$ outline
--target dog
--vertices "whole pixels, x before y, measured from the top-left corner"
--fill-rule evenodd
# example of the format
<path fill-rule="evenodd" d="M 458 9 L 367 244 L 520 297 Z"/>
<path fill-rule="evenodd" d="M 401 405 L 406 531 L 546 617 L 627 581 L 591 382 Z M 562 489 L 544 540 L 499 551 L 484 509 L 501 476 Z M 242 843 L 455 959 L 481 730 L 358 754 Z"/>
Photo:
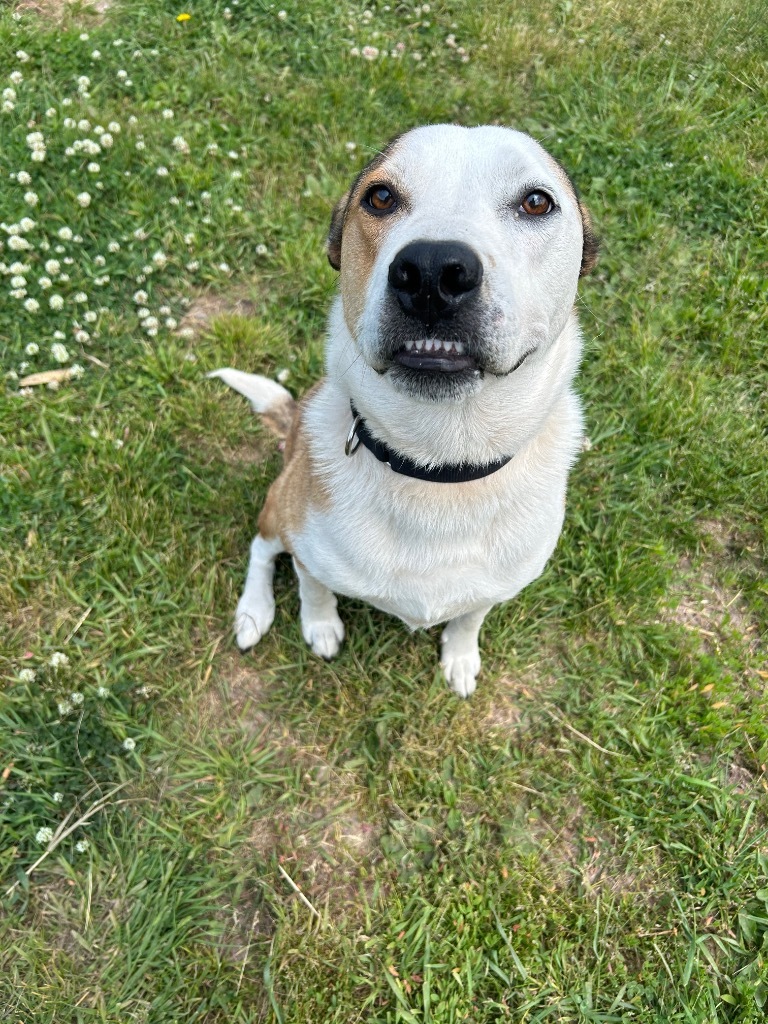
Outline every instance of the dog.
<path fill-rule="evenodd" d="M 314 653 L 328 660 L 336 655 L 345 636 L 335 594 L 361 599 L 401 619 L 412 630 L 443 623 L 440 664 L 450 688 L 464 698 L 474 692 L 480 667 L 479 630 L 490 608 L 513 597 L 542 573 L 562 530 L 568 475 L 582 443 L 582 406 L 572 386 L 583 348 L 575 305 L 578 279 L 594 267 L 598 247 L 589 216 L 564 169 L 531 137 L 506 127 L 441 125 L 418 127 L 395 138 L 363 169 L 333 210 L 327 245 L 328 260 L 340 275 L 340 288 L 329 315 L 325 377 L 297 404 L 282 386 L 264 377 L 225 368 L 211 373 L 247 397 L 257 413 L 290 423 L 282 471 L 266 495 L 235 620 L 236 644 L 246 651 L 263 637 L 274 621 L 273 570 L 278 553 L 289 551 L 299 580 L 301 632 Z"/>

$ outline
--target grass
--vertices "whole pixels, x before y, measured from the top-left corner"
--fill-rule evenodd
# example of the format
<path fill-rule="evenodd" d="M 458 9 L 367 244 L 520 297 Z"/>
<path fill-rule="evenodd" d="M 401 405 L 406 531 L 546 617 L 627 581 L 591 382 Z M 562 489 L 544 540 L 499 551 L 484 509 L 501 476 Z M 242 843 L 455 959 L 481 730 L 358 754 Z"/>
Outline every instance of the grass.
<path fill-rule="evenodd" d="M 0 609 L 0 811 L 0 1020 L 32 1022 L 373 1022 L 661 1022 L 758 1024 L 768 1007 L 768 848 L 766 659 L 768 478 L 765 277 L 766 21 L 764 4 L 695 3 L 431 3 L 431 10 L 311 1 L 293 6 L 199 1 L 180 24 L 177 5 L 121 0 L 105 11 L 39 2 L 0 10 L 0 68 L 22 72 L 0 115 L 0 218 L 7 227 L 32 217 L 24 251 L 2 230 L 5 300 L 0 308 Z M 409 636 L 397 622 L 353 601 L 340 602 L 349 637 L 331 666 L 309 654 L 299 634 L 297 589 L 287 562 L 278 566 L 276 627 L 247 658 L 235 653 L 230 628 L 257 513 L 280 456 L 242 403 L 204 378 L 221 364 L 272 373 L 284 368 L 297 395 L 321 375 L 323 322 L 336 281 L 322 250 L 332 204 L 372 152 L 403 127 L 438 120 L 509 123 L 538 136 L 573 173 L 604 241 L 600 264 L 579 298 L 588 346 L 580 379 L 592 445 L 573 472 L 565 531 L 548 570 L 511 605 L 493 610 L 483 631 L 484 674 L 470 702 L 455 699 L 434 670 L 437 632 Z M 56 390 L 20 387 L 25 374 L 82 366 Z M 99 153 L 64 152 L 101 125 L 113 138 Z M 401 44 L 402 56 L 368 60 L 349 51 Z M 29 132 L 43 131 L 46 159 L 33 161 Z M 202 297 L 222 313 L 200 325 Z"/>

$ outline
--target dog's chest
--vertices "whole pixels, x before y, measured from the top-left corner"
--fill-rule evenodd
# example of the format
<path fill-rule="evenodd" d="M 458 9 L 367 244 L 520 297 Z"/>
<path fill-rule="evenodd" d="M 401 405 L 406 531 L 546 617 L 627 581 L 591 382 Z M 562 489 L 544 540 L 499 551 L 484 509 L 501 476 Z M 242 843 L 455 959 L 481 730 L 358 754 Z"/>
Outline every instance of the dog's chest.
<path fill-rule="evenodd" d="M 562 521 L 562 494 L 550 493 L 544 508 L 535 498 L 471 501 L 445 489 L 434 504 L 418 500 L 392 500 L 391 494 L 358 491 L 353 501 L 341 501 L 332 511 L 310 513 L 300 537 L 294 538 L 294 552 L 312 575 L 335 593 L 358 598 L 398 617 L 413 628 L 428 626 L 510 598 L 541 572 L 556 543 Z"/>

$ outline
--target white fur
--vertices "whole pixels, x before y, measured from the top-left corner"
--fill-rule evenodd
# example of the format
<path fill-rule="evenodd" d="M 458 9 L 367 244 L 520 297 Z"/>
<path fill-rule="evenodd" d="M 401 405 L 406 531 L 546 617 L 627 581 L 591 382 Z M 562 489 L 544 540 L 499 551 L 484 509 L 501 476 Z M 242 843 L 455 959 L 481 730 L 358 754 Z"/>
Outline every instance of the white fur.
<path fill-rule="evenodd" d="M 223 368 L 206 374 L 210 378 L 219 378 L 236 391 L 248 398 L 254 411 L 258 413 L 263 413 L 284 401 L 292 401 L 292 397 L 286 389 L 276 382 L 263 376 L 250 374 L 230 368 Z"/>
<path fill-rule="evenodd" d="M 551 159 L 531 138 L 502 128 L 465 129 L 438 126 L 412 131 L 398 142 L 383 168 L 409 197 L 409 207 L 386 234 L 368 282 L 363 315 L 351 325 L 340 296 L 330 311 L 325 380 L 304 407 L 302 424 L 315 467 L 333 501 L 309 506 L 301 531 L 286 540 L 298 563 L 304 637 L 318 655 L 333 657 L 344 635 L 333 594 L 356 597 L 400 618 L 412 629 L 448 622 L 442 637 L 441 665 L 451 688 L 464 697 L 472 693 L 480 666 L 478 635 L 484 616 L 495 603 L 508 600 L 539 575 L 555 547 L 562 526 L 567 478 L 583 436 L 580 403 L 571 385 L 580 359 L 581 337 L 573 306 L 581 259 L 582 227 L 576 199 Z M 495 314 L 488 336 L 501 371 L 485 374 L 464 396 L 452 401 L 421 401 L 402 389 L 380 365 L 379 330 L 385 304 L 387 270 L 394 255 L 411 240 L 458 239 L 472 245 L 484 261 L 484 299 Z M 506 467 L 480 480 L 459 484 L 428 483 L 397 474 L 362 447 L 351 457 L 344 456 L 344 443 L 351 424 L 350 398 L 373 433 L 403 455 L 423 464 L 487 462 L 513 454 Z M 258 640 L 272 620 L 271 565 L 281 544 L 256 538 L 244 595 L 238 607 L 237 640 L 242 648 Z M 531 182 L 547 189 L 559 202 L 559 216 L 539 224 L 521 223 L 509 204 Z M 217 374 L 263 411 L 286 394 L 275 382 L 225 369 Z M 513 373 L 504 374 L 534 344 L 537 350 Z M 342 241 L 342 276 L 356 273 L 345 261 Z"/>

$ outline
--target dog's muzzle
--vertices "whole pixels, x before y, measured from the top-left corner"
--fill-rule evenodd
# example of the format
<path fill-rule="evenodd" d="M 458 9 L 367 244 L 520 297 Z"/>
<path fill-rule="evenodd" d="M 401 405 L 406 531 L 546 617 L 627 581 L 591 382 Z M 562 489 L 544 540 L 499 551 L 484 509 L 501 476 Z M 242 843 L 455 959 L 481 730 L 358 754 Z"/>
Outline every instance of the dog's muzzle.
<path fill-rule="evenodd" d="M 464 343 L 456 337 L 457 314 L 468 312 L 478 295 L 483 276 L 483 266 L 479 257 L 469 246 L 457 241 L 435 241 L 417 240 L 402 248 L 391 262 L 388 272 L 388 287 L 401 312 L 413 326 L 412 335 L 394 355 L 395 362 L 412 370 L 454 372 L 473 369 L 477 364 Z"/>

